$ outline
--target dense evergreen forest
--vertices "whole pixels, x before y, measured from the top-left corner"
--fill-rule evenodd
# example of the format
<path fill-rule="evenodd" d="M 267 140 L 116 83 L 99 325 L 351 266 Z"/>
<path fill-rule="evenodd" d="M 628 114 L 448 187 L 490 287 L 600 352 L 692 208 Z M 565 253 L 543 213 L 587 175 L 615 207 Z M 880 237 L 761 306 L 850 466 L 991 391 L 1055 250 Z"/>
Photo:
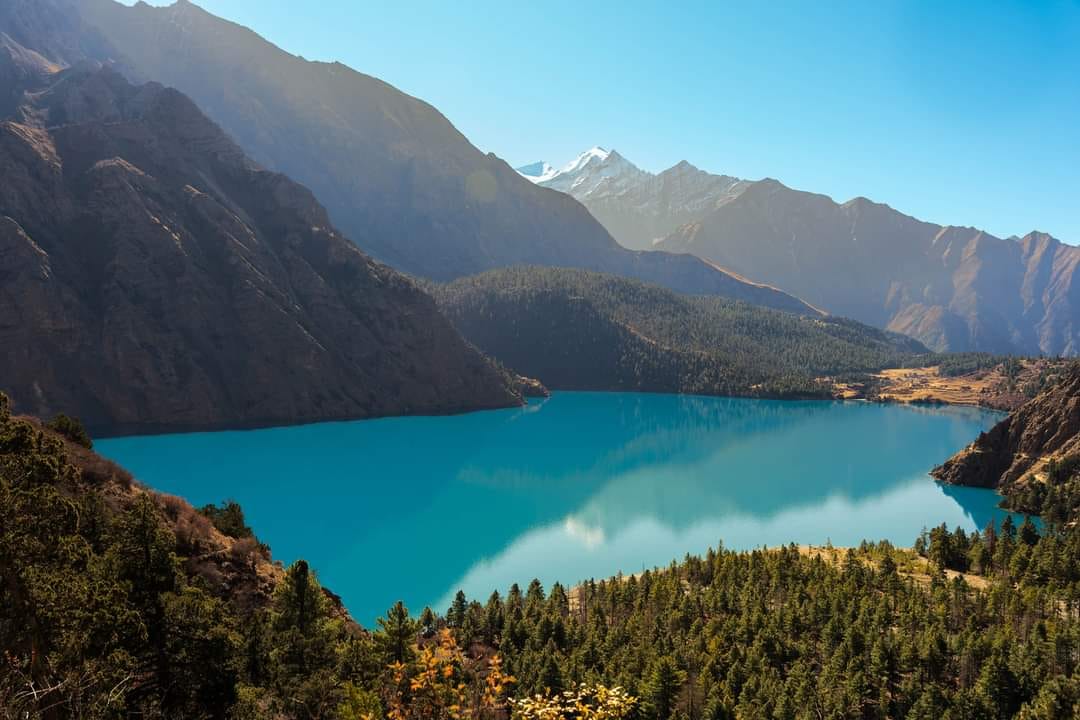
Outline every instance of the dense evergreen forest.
<path fill-rule="evenodd" d="M 850 376 L 901 365 L 928 350 L 916 341 L 841 318 L 801 316 L 716 297 L 687 296 L 636 281 L 582 270 L 528 267 L 496 270 L 442 285 L 428 284 L 444 312 L 470 341 L 515 371 L 537 379 L 554 389 L 631 390 L 776 397 L 831 395 L 832 384 L 818 380 L 824 376 Z"/>
<path fill-rule="evenodd" d="M 355 625 L 302 560 L 286 570 L 271 563 L 234 502 L 197 511 L 180 500 L 141 489 L 120 469 L 89 451 L 76 420 L 47 424 L 12 416 L 0 399 L 0 686 L 0 718 L 19 718 L 594 718 L 949 718 L 1075 718 L 1080 694 L 1080 540 L 1075 514 L 1038 530 L 1029 521 L 970 533 L 938 528 L 915 540 L 914 552 L 875 544 L 848 551 L 806 552 L 794 547 L 746 552 L 719 550 L 637 576 L 546 590 L 536 582 L 476 600 L 459 595 L 444 614 L 395 605 L 371 632 Z M 1059 472 L 1075 483 L 1073 464 Z"/>

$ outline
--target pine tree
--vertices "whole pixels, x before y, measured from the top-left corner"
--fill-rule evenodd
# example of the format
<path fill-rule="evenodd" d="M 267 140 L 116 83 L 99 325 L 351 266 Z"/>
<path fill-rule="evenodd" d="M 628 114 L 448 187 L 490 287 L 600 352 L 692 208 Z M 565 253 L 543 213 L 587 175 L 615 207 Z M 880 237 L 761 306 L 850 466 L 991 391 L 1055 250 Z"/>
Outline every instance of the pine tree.
<path fill-rule="evenodd" d="M 462 590 L 458 590 L 450 607 L 447 612 L 447 621 L 449 626 L 453 628 L 461 628 L 464 623 L 468 605 L 466 597 Z"/>
<path fill-rule="evenodd" d="M 298 559 L 289 569 L 275 592 L 271 615 L 271 641 L 270 666 L 273 683 L 281 697 L 291 698 L 292 702 L 309 709 L 336 703 L 340 692 L 332 674 L 337 662 L 336 650 L 341 631 L 340 625 L 329 616 L 329 602 L 306 562 Z"/>
<path fill-rule="evenodd" d="M 672 716 L 676 707 L 676 701 L 686 676 L 679 668 L 671 656 L 662 656 L 654 664 L 642 691 L 642 701 L 645 717 L 651 720 L 669 720 Z"/>
<path fill-rule="evenodd" d="M 502 635 L 504 623 L 504 616 L 501 599 L 498 591 L 494 591 L 490 597 L 485 607 L 485 616 L 483 629 L 485 641 L 490 644 L 494 644 Z"/>
<path fill-rule="evenodd" d="M 1032 547 L 1039 541 L 1039 532 L 1029 516 L 1025 516 L 1024 520 L 1019 530 L 1019 540 L 1027 546 Z"/>
<path fill-rule="evenodd" d="M 393 663 L 408 663 L 412 658 L 414 641 L 417 634 L 417 623 L 410 618 L 408 610 L 400 600 L 387 611 L 386 616 L 377 619 L 378 629 L 375 637 L 384 659 L 384 666 Z"/>

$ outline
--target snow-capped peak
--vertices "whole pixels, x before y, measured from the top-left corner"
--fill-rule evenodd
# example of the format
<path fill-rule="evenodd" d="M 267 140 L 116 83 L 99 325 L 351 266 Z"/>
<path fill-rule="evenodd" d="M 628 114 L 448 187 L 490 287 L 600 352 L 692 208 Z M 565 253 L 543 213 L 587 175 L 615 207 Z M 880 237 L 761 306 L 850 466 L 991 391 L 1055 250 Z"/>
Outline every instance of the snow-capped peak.
<path fill-rule="evenodd" d="M 568 174 L 578 172 L 594 161 L 603 163 L 612 153 L 598 146 L 594 147 L 582 153 L 576 158 L 561 169 L 559 174 Z"/>
<path fill-rule="evenodd" d="M 607 160 L 612 153 L 598 146 L 595 146 L 579 155 L 573 160 L 557 170 L 547 163 L 542 161 L 523 166 L 516 169 L 518 173 L 537 184 L 546 184 L 560 177 L 576 176 L 591 164 L 596 163 L 602 163 Z"/>
<path fill-rule="evenodd" d="M 518 172 L 536 184 L 571 194 L 579 199 L 597 193 L 619 193 L 650 175 L 645 173 L 614 151 L 595 146 L 579 155 L 573 160 L 555 172 L 548 163 L 537 163 L 519 168 Z"/>

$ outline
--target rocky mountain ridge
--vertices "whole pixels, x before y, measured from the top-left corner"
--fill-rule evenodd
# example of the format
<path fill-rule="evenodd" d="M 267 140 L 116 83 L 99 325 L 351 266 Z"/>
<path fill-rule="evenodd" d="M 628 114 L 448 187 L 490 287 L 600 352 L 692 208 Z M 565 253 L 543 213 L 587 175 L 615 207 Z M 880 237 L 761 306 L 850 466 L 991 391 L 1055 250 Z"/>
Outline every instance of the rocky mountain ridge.
<path fill-rule="evenodd" d="M 1021 238 L 997 238 L 981 230 L 927 223 L 862 197 L 839 204 L 827 196 L 792 189 L 773 179 L 751 181 L 703 172 L 684 161 L 657 175 L 644 172 L 620 156 L 616 164 L 604 153 L 589 152 L 567 167 L 536 182 L 574 195 L 624 246 L 693 254 L 739 275 L 786 290 L 825 311 L 915 337 L 936 351 L 984 351 L 1005 354 L 1077 355 L 1080 349 L 1080 250 L 1038 231 Z"/>
<path fill-rule="evenodd" d="M 1001 239 L 975 228 L 943 226 L 918 220 L 863 197 L 840 204 L 825 196 L 793 190 L 772 179 L 753 184 L 700 219 L 673 232 L 657 246 L 679 252 L 689 252 L 794 292 L 825 310 L 915 337 L 937 351 L 984 351 L 1005 354 L 1076 355 L 1080 350 L 1080 250 L 1043 233 L 1032 233 L 1020 239 Z"/>
<path fill-rule="evenodd" d="M 112 69 L 85 60 L 59 71 L 66 58 L 51 59 L 5 34 L 0 58 L 0 96 L 18 99 L 17 107 L 0 125 L 0 380 L 19 411 L 48 417 L 62 411 L 80 415 L 95 434 L 237 427 L 407 413 L 440 413 L 515 405 L 522 400 L 511 379 L 462 339 L 412 281 L 367 257 L 337 231 L 309 190 L 254 163 L 183 94 L 157 84 L 133 85 Z M 48 34 L 38 48 L 59 47 Z"/>
<path fill-rule="evenodd" d="M 625 247 L 636 250 L 649 250 L 680 226 L 697 220 L 718 204 L 740 193 L 750 184 L 732 176 L 707 174 L 684 160 L 658 174 L 643 171 L 617 152 L 595 147 L 556 171 L 544 162 L 518 168 L 518 172 L 541 186 L 567 193 L 584 204 L 598 221 Z M 547 167 L 547 172 L 536 173 L 531 170 L 536 165 Z"/>

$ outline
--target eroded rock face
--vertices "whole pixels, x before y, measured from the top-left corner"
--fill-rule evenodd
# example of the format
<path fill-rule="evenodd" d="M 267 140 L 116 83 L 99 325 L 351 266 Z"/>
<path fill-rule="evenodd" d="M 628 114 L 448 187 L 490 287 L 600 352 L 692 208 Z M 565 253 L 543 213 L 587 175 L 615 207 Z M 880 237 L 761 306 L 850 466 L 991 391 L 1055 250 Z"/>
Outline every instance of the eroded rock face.
<path fill-rule="evenodd" d="M 992 488 L 1005 488 L 1014 483 L 1024 481 L 1029 474 L 1038 471 L 1049 458 L 1060 458 L 1080 452 L 1080 367 L 1074 366 L 1063 379 L 1037 396 L 978 438 L 972 445 L 957 454 L 931 473 L 940 480 L 953 484 Z"/>
<path fill-rule="evenodd" d="M 370 259 L 332 227 L 326 213 L 307 189 L 254 163 L 182 93 L 154 84 L 134 86 L 111 69 L 84 64 L 46 75 L 0 126 L 0 381 L 20 411 L 48 417 L 61 411 L 79 415 L 96 434 L 288 423 L 406 413 L 441 413 L 518 404 L 522 399 L 509 377 L 463 340 L 437 310 L 433 301 L 404 276 Z"/>

